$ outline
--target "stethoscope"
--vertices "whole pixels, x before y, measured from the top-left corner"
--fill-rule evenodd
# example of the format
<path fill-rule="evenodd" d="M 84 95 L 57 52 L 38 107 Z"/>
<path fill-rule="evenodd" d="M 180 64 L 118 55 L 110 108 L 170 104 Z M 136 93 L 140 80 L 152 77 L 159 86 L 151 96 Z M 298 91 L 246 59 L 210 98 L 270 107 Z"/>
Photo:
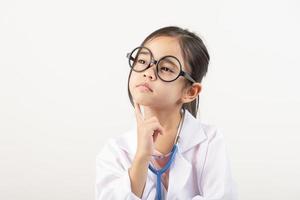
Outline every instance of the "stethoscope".
<path fill-rule="evenodd" d="M 178 150 L 178 146 L 177 144 L 179 139 L 179 135 L 181 131 L 182 126 L 184 119 L 185 113 L 185 109 L 181 109 L 181 118 L 179 126 L 178 125 L 177 133 L 173 147 L 170 153 L 170 158 L 166 165 L 162 168 L 158 170 L 156 169 L 155 169 L 150 163 L 148 168 L 155 174 L 157 178 L 156 191 L 156 200 L 162 200 L 162 190 L 161 186 L 162 184 L 161 180 L 162 174 L 166 172 L 169 169 L 175 158 L 175 156 Z"/>

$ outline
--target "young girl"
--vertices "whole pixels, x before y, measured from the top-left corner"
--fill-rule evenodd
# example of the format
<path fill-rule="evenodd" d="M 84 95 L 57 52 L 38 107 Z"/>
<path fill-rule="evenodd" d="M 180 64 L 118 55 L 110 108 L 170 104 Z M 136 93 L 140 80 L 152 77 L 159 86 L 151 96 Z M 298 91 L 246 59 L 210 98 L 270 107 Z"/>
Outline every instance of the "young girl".
<path fill-rule="evenodd" d="M 233 200 L 237 199 L 235 183 L 232 177 L 223 136 L 218 129 L 213 126 L 203 123 L 196 119 L 199 101 L 198 97 L 202 87 L 201 82 L 207 71 L 210 57 L 202 40 L 195 34 L 185 29 L 171 26 L 159 29 L 150 34 L 139 47 L 133 49 L 127 56 L 131 70 L 128 79 L 128 94 L 135 111 L 136 122 L 128 132 L 113 138 L 106 144 L 98 155 L 96 161 L 96 200 L 103 200 L 112 199 L 119 200 L 124 199 L 133 200 L 144 199 L 217 200 Z"/>

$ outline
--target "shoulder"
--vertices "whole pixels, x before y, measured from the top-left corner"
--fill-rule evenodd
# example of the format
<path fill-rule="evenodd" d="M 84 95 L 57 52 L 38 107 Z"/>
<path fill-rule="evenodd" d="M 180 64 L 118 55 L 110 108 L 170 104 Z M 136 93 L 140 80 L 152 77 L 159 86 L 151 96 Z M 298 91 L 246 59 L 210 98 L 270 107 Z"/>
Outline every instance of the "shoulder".
<path fill-rule="evenodd" d="M 222 135 L 221 131 L 220 130 L 216 125 L 207 123 L 198 118 L 195 118 L 187 109 L 185 120 L 187 124 L 190 128 L 188 128 L 189 131 L 196 132 L 196 133 L 199 132 L 205 135 L 207 139 L 210 139 L 216 136 L 217 135 Z"/>
<path fill-rule="evenodd" d="M 196 146 L 197 147 L 201 146 L 204 150 L 206 145 L 207 147 L 207 144 L 212 142 L 219 138 L 219 139 L 223 138 L 223 135 L 219 128 L 218 128 L 214 125 L 202 122 L 199 118 L 195 118 L 193 115 L 188 112 L 186 112 L 186 116 L 183 125 L 180 136 L 180 145 L 182 152 L 186 151 Z"/>
<path fill-rule="evenodd" d="M 219 160 L 224 160 L 224 161 L 228 159 L 228 155 L 227 148 L 226 140 L 224 136 L 223 131 L 218 127 L 216 125 L 208 124 L 200 122 L 204 133 L 206 136 L 206 141 L 204 146 L 206 147 L 206 154 L 205 159 L 207 160 L 209 160 L 208 156 L 211 159 L 216 161 Z"/>
<path fill-rule="evenodd" d="M 201 127 L 203 131 L 207 138 L 207 141 L 210 142 L 213 140 L 218 139 L 224 139 L 224 135 L 222 130 L 218 127 L 216 125 L 204 123 L 199 120 L 199 124 Z"/>

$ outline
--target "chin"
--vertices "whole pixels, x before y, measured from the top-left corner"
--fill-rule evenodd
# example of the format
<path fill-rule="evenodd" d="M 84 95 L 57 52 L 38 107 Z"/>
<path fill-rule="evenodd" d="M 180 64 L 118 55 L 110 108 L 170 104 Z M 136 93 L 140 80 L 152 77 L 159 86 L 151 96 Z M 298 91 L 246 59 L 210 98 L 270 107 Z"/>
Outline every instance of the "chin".
<path fill-rule="evenodd" d="M 141 105 L 148 106 L 154 106 L 158 103 L 156 102 L 159 102 L 156 98 L 149 96 L 141 94 L 133 94 L 132 98 L 133 98 L 134 101 Z"/>
<path fill-rule="evenodd" d="M 162 108 L 160 109 L 165 108 L 165 105 L 161 104 L 162 100 L 160 100 L 152 98 L 148 98 L 138 97 L 139 98 L 134 98 L 134 102 L 135 100 L 139 105 L 155 108 L 157 109 Z"/>
<path fill-rule="evenodd" d="M 135 100 L 134 101 L 141 105 L 148 106 L 154 106 L 155 105 L 154 101 L 148 98 L 138 97 L 133 99 Z"/>

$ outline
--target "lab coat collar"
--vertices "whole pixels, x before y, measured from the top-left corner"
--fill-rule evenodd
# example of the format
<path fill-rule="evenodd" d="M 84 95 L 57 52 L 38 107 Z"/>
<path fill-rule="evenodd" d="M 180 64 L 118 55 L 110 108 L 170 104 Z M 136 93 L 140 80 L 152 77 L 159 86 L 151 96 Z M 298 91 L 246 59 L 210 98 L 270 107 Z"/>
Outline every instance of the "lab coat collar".
<path fill-rule="evenodd" d="M 186 109 L 184 119 L 178 143 L 178 153 L 180 154 L 185 152 L 206 139 L 206 135 L 204 131 L 201 123 L 199 119 L 196 118 L 187 110 Z M 131 129 L 121 137 L 122 139 L 118 142 L 120 147 L 125 151 L 132 157 L 135 155 L 137 146 L 137 131 L 136 122 L 134 122 Z"/>

